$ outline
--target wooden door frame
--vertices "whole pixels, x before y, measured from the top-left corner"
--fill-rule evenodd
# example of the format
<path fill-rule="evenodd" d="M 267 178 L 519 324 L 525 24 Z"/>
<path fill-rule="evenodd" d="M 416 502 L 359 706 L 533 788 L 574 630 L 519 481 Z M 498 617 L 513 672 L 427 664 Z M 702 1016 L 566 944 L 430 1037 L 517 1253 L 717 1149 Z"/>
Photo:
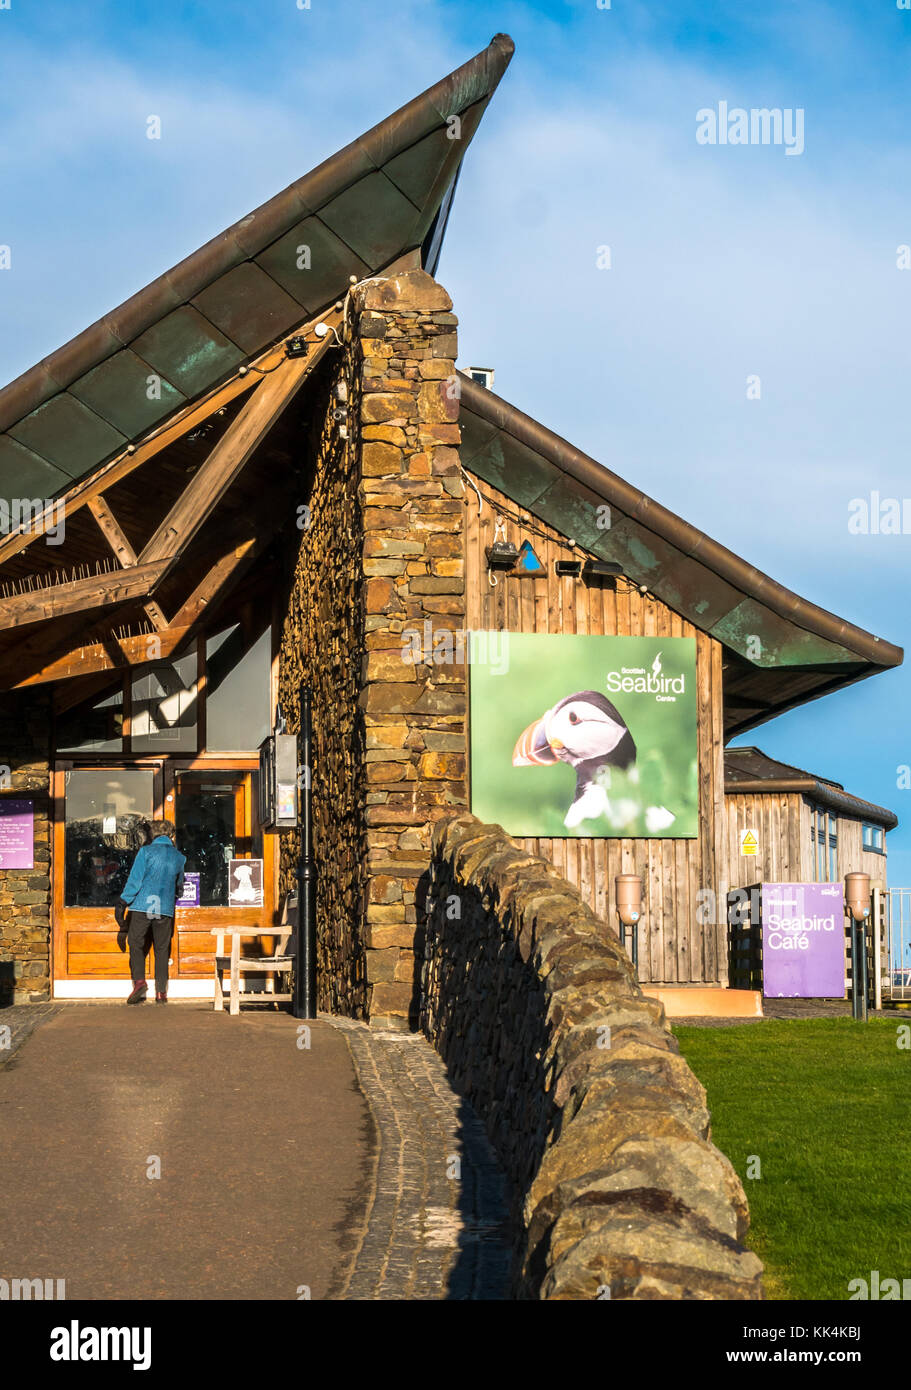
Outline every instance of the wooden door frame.
<path fill-rule="evenodd" d="M 52 981 L 83 978 L 68 975 L 66 949 L 67 931 L 71 928 L 67 919 L 70 913 L 95 913 L 108 911 L 113 920 L 113 909 L 67 907 L 65 903 L 65 817 L 66 773 L 73 771 L 151 771 L 153 775 L 153 819 L 162 816 L 164 801 L 164 758 L 158 757 L 125 758 L 122 754 L 86 763 L 77 758 L 55 758 L 52 770 L 51 903 Z"/>
<path fill-rule="evenodd" d="M 191 929 L 205 931 L 219 925 L 248 925 L 259 928 L 278 922 L 279 913 L 276 895 L 275 853 L 270 841 L 276 839 L 259 829 L 262 842 L 263 878 L 263 906 L 243 908 L 227 906 L 176 909 L 175 931 Z M 212 774 L 219 772 L 240 772 L 251 774 L 259 771 L 259 757 L 225 756 L 217 758 L 211 755 L 204 757 L 168 758 L 164 771 L 164 803 L 167 819 L 174 819 L 175 774 L 186 771 L 196 771 Z M 247 836 L 251 849 L 257 831 L 258 807 L 252 795 L 252 776 L 248 776 L 243 784 L 244 817 L 251 830 Z"/>

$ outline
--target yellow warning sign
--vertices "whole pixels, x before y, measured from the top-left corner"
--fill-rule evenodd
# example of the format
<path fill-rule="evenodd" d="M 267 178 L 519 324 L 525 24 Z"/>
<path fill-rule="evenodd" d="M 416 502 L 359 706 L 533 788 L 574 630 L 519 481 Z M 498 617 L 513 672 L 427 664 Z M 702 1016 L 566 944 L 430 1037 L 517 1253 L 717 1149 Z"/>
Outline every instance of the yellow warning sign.
<path fill-rule="evenodd" d="M 758 851 L 758 840 L 755 832 L 751 829 L 745 829 L 740 832 L 740 851 L 741 855 L 755 855 Z"/>

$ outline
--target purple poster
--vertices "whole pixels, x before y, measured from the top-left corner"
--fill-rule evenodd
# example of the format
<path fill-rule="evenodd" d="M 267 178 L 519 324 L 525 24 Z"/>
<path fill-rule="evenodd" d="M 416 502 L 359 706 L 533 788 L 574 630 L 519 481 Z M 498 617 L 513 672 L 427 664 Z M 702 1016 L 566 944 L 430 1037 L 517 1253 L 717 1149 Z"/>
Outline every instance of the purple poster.
<path fill-rule="evenodd" d="M 34 825 L 33 802 L 29 800 L 0 800 L 0 869 L 29 869 L 34 867 Z"/>
<path fill-rule="evenodd" d="M 190 871 L 185 873 L 182 893 L 177 900 L 178 906 L 200 906 L 200 873 L 196 871 Z"/>
<path fill-rule="evenodd" d="M 763 883 L 762 890 L 763 993 L 767 996 L 790 998 L 844 998 L 846 974 L 844 896 L 843 885 L 835 883 Z"/>

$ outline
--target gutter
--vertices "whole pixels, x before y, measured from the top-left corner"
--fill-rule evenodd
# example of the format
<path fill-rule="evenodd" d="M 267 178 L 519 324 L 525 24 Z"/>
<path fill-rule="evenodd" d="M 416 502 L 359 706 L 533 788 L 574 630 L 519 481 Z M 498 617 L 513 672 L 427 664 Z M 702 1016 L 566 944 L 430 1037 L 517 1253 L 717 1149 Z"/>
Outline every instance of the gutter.
<path fill-rule="evenodd" d="M 899 822 L 897 816 L 890 811 L 850 795 L 829 784 L 808 777 L 789 779 L 754 779 L 725 783 L 725 796 L 742 794 L 749 795 L 776 793 L 794 793 L 809 796 L 827 808 L 842 812 L 855 818 L 859 816 L 883 826 L 886 831 L 896 828 Z"/>
<path fill-rule="evenodd" d="M 790 591 L 621 478 L 559 436 L 460 372 L 462 404 L 472 413 L 555 464 L 562 471 L 744 593 L 795 625 L 857 653 L 866 661 L 881 669 L 899 666 L 903 661 L 904 650 L 855 626 Z"/>

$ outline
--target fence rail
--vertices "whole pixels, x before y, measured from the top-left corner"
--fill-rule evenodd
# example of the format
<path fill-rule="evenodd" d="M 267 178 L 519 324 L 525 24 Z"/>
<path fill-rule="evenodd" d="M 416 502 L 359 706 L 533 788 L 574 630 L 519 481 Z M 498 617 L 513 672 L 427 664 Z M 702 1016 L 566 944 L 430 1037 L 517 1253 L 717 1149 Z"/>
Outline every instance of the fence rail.
<path fill-rule="evenodd" d="M 888 997 L 893 1001 L 911 1001 L 911 888 L 896 888 L 887 888 L 881 895 L 882 910 L 887 946 L 885 957 Z"/>

